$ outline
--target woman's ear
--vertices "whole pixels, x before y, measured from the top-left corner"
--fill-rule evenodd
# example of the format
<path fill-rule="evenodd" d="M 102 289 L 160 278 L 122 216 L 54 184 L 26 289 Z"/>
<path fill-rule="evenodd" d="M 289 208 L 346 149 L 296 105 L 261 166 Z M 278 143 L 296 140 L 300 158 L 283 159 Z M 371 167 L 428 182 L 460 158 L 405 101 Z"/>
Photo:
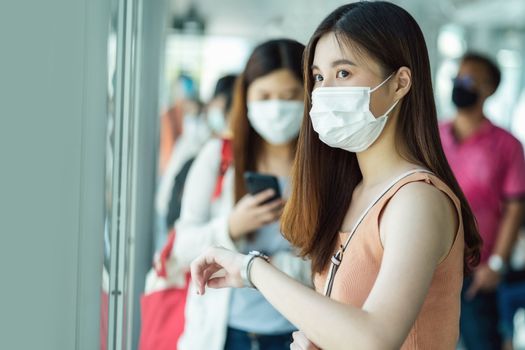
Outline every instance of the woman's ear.
<path fill-rule="evenodd" d="M 402 98 L 408 93 L 411 87 L 411 70 L 406 67 L 400 67 L 394 77 L 395 85 L 395 94 L 396 100 L 400 100 Z"/>

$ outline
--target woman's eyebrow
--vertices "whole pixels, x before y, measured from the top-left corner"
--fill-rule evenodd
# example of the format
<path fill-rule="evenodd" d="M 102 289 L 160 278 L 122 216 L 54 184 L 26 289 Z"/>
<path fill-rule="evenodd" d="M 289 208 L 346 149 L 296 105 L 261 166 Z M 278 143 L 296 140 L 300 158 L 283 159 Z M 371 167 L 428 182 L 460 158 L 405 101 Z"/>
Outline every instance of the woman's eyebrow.
<path fill-rule="evenodd" d="M 357 65 L 353 62 L 347 59 L 338 59 L 340 60 L 333 61 L 331 64 L 332 67 L 336 67 L 336 66 L 344 64 L 356 66 Z M 316 65 L 312 65 L 311 68 L 311 70 L 317 69 L 319 70 L 318 66 Z"/>
<path fill-rule="evenodd" d="M 356 66 L 354 65 L 357 65 L 353 62 L 347 59 L 338 59 L 340 60 L 333 61 L 331 65 L 333 67 L 344 64 Z"/>

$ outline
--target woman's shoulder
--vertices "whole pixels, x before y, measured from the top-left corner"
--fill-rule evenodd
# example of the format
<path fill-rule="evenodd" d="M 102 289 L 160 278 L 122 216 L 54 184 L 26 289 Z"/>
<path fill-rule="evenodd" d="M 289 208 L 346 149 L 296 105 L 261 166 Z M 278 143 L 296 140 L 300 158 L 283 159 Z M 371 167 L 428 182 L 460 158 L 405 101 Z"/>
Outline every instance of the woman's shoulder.
<path fill-rule="evenodd" d="M 404 184 L 395 194 L 384 209 L 381 225 L 385 232 L 385 240 L 388 241 L 387 237 L 392 235 L 409 240 L 417 240 L 421 239 L 439 242 L 438 244 L 443 245 L 440 250 L 447 253 L 454 240 L 458 225 L 459 215 L 452 198 L 444 188 L 439 188 L 430 181 L 415 181 Z"/>
<path fill-rule="evenodd" d="M 445 212 L 449 212 L 449 208 L 454 209 L 456 200 L 457 199 L 452 190 L 442 180 L 429 170 L 425 169 L 419 171 L 415 170 L 404 176 L 391 188 L 384 199 L 386 204 L 385 207 L 399 207 L 407 210 L 411 209 L 431 214 L 441 214 L 445 208 Z"/>
<path fill-rule="evenodd" d="M 444 208 L 453 207 L 450 196 L 430 181 L 413 181 L 405 184 L 400 188 L 392 198 L 392 202 L 396 203 L 396 202 L 406 208 L 421 207 L 421 210 L 432 212 L 438 211 L 438 214 Z M 429 174 L 427 176 L 436 182 L 441 180 Z"/>
<path fill-rule="evenodd" d="M 197 155 L 195 163 L 201 168 L 219 168 L 222 157 L 222 149 L 224 141 L 223 139 L 213 138 L 206 142 L 201 149 Z"/>
<path fill-rule="evenodd" d="M 455 204 L 456 197 L 448 186 L 440 179 L 435 175 L 429 172 L 424 172 L 422 180 L 416 181 L 410 181 L 402 185 L 391 200 L 392 204 L 404 208 L 410 212 L 417 212 L 422 215 L 434 217 L 441 219 L 447 219 L 450 221 L 456 211 Z"/>
<path fill-rule="evenodd" d="M 199 153 L 199 157 L 204 157 L 216 159 L 218 157 L 220 158 L 222 147 L 224 140 L 217 138 L 212 138 L 206 142 Z"/>
<path fill-rule="evenodd" d="M 191 167 L 188 176 L 188 183 L 194 183 L 192 179 L 196 178 L 200 180 L 197 183 L 206 179 L 206 181 L 215 181 L 217 172 L 220 167 L 222 156 L 221 157 L 223 140 L 219 139 L 211 139 L 201 149 Z"/>

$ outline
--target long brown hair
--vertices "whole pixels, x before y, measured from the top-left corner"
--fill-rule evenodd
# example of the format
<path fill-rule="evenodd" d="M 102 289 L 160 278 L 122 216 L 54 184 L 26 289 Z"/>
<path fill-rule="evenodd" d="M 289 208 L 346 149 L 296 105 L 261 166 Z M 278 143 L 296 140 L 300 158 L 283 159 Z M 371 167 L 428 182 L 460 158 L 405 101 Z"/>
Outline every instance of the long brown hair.
<path fill-rule="evenodd" d="M 319 25 L 306 48 L 304 57 L 305 103 L 305 113 L 298 143 L 293 173 L 292 192 L 282 219 L 282 230 L 286 238 L 294 245 L 300 248 L 302 255 L 312 258 L 313 273 L 322 272 L 328 264 L 335 246 L 338 233 L 351 202 L 353 192 L 362 177 L 355 154 L 325 145 L 314 131 L 308 113 L 311 103 L 311 94 L 313 86 L 311 67 L 317 42 L 326 33 L 333 32 L 339 40 L 350 41 L 379 62 L 385 76 L 404 66 L 412 71 L 412 86 L 406 96 L 402 99 L 396 131 L 398 138 L 405 141 L 408 152 L 404 157 L 429 169 L 450 187 L 460 200 L 465 237 L 465 272 L 479 263 L 481 241 L 472 212 L 450 168 L 443 151 L 439 135 L 436 109 L 433 94 L 428 53 L 422 32 L 410 14 L 398 6 L 387 2 L 373 2 L 358 2 L 342 6 L 335 10 Z"/>
<path fill-rule="evenodd" d="M 263 43 L 256 47 L 247 62 L 245 69 L 236 82 L 232 107 L 230 114 L 231 126 L 233 133 L 233 145 L 235 177 L 235 202 L 239 201 L 247 192 L 244 180 L 244 172 L 249 171 L 255 171 L 263 140 L 249 123 L 247 116 L 247 91 L 250 85 L 257 79 L 280 69 L 289 69 L 302 84 L 303 78 L 301 65 L 304 46 L 297 41 L 286 39 L 277 39 Z"/>

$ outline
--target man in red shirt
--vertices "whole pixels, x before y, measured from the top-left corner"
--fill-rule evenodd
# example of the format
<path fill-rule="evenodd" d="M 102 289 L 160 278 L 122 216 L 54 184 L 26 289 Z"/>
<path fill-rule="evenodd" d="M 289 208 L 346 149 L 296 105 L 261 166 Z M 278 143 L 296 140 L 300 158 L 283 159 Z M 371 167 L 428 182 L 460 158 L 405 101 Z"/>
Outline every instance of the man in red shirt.
<path fill-rule="evenodd" d="M 525 184 L 525 162 L 523 148 L 519 141 L 506 131 L 492 124 L 483 113 L 483 106 L 487 98 L 495 92 L 499 84 L 501 77 L 498 67 L 488 58 L 475 54 L 467 54 L 462 59 L 457 77 L 454 81 L 452 99 L 457 108 L 457 114 L 452 121 L 441 125 L 440 130 L 444 150 L 456 177 L 475 215 L 483 242 L 481 262 L 470 277 L 466 278 L 462 295 L 461 331 L 463 341 L 468 350 L 500 349 L 502 342 L 498 329 L 497 288 L 505 271 L 524 214 Z"/>

